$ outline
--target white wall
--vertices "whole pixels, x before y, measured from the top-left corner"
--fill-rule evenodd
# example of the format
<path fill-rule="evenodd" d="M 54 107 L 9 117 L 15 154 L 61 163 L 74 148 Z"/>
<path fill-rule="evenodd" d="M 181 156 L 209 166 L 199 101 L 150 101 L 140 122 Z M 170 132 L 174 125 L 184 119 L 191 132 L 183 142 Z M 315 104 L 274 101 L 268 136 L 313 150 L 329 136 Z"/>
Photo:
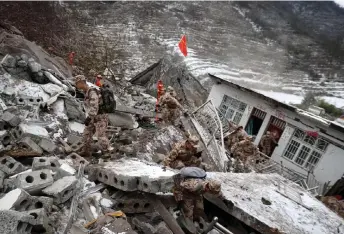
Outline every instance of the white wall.
<path fill-rule="evenodd" d="M 326 154 L 323 155 L 319 162 L 314 170 L 314 174 L 318 181 L 324 183 L 331 180 L 331 184 L 335 183 L 344 173 L 344 150 L 337 147 L 333 145 L 329 145 L 326 151 Z"/>
<path fill-rule="evenodd" d="M 267 113 L 259 132 L 256 137 L 255 144 L 258 144 L 268 125 L 271 115 L 281 119 L 282 119 L 288 123 L 278 143 L 279 144 L 275 149 L 271 157 L 275 162 L 283 162 L 283 165 L 300 173 L 305 174 L 307 173 L 305 169 L 294 163 L 282 157 L 285 149 L 294 131 L 295 127 L 305 131 L 310 130 L 317 131 L 320 127 L 326 130 L 328 134 L 334 136 L 334 138 L 319 132 L 319 135 L 338 144 L 344 144 L 336 138 L 344 139 L 344 134 L 328 128 L 326 125 L 309 119 L 281 107 L 276 108 L 272 102 L 259 98 L 253 94 L 230 86 L 223 83 L 214 85 L 208 97 L 208 101 L 210 98 L 214 104 L 218 109 L 225 94 L 226 95 L 235 98 L 247 104 L 247 107 L 239 124 L 245 127 L 252 111 L 253 107 L 255 107 Z M 344 150 L 330 144 L 315 168 L 314 169 L 314 173 L 318 181 L 326 182 L 330 179 L 333 183 L 342 176 L 344 172 Z M 303 123 L 294 120 L 295 117 L 299 118 Z"/>

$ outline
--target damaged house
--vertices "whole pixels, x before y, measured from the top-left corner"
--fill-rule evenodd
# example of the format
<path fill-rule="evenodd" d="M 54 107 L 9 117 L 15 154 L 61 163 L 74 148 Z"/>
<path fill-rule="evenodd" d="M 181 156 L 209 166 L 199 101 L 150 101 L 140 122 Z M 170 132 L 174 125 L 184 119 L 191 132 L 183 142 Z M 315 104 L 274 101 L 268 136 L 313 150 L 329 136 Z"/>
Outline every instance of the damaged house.
<path fill-rule="evenodd" d="M 222 119 L 234 122 L 235 124 L 243 126 L 246 131 L 251 135 L 256 136 L 254 144 L 258 145 L 263 135 L 269 130 L 279 144 L 275 145 L 271 154 L 267 156 L 273 161 L 280 164 L 284 168 L 291 170 L 307 181 L 310 187 L 315 186 L 320 194 L 324 184 L 330 182 L 334 183 L 343 176 L 344 171 L 343 167 L 344 159 L 344 127 L 335 122 L 330 121 L 287 104 L 280 102 L 249 89 L 243 87 L 213 75 L 209 74 L 211 78 L 215 82 L 208 97 L 218 110 L 219 114 Z"/>

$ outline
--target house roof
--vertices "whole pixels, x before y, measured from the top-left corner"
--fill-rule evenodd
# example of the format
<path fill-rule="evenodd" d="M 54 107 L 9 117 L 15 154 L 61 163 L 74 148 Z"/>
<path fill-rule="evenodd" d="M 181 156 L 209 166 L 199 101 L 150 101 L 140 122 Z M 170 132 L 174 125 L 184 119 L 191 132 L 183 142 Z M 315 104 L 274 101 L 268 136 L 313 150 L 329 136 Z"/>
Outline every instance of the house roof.
<path fill-rule="evenodd" d="M 270 97 L 264 95 L 251 89 L 247 88 L 244 87 L 219 77 L 212 74 L 208 73 L 209 77 L 216 81 L 217 82 L 224 82 L 225 84 L 240 90 L 251 93 L 259 98 L 270 101 L 271 102 L 277 106 L 280 106 L 299 115 L 311 120 L 327 125 L 327 127 L 340 132 L 344 134 L 344 127 L 340 124 L 326 119 L 309 112 L 300 109 L 296 107 L 279 101 Z"/>

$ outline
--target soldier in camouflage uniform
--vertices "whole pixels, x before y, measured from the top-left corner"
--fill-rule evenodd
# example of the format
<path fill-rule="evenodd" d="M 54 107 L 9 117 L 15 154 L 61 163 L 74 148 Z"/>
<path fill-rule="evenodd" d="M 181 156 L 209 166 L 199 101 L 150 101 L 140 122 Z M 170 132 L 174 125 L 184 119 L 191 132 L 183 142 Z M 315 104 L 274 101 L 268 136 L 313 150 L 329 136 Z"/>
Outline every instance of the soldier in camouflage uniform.
<path fill-rule="evenodd" d="M 177 99 L 177 94 L 174 89 L 173 87 L 169 86 L 168 85 L 167 92 L 170 93 L 171 96 Z"/>
<path fill-rule="evenodd" d="M 230 149 L 237 143 L 243 140 L 248 136 L 246 132 L 243 128 L 244 127 L 240 126 L 236 128 L 228 137 L 227 143 L 228 149 Z"/>
<path fill-rule="evenodd" d="M 253 137 L 249 136 L 243 140 L 237 143 L 232 146 L 231 151 L 233 154 L 234 158 L 239 159 L 243 162 L 246 167 L 247 165 L 247 163 L 250 158 L 259 157 L 259 151 L 258 147 L 253 144 Z"/>
<path fill-rule="evenodd" d="M 266 135 L 265 135 L 261 138 L 260 145 L 262 153 L 267 154 L 265 155 L 270 156 L 272 152 L 272 144 L 278 145 L 276 141 L 269 131 L 267 131 Z"/>
<path fill-rule="evenodd" d="M 180 117 L 180 110 L 185 110 L 175 97 L 172 96 L 170 92 L 165 92 L 165 89 L 163 89 L 164 91 L 162 96 L 160 97 L 159 104 L 162 108 L 162 118 L 165 123 L 174 125 L 176 120 Z"/>
<path fill-rule="evenodd" d="M 196 157 L 199 140 L 196 136 L 188 136 L 188 138 L 187 139 L 177 143 L 167 157 L 165 158 L 163 163 L 166 168 L 168 166 L 175 169 L 180 169 L 187 166 L 188 167 L 192 166 L 197 167 L 201 167 L 203 166 L 202 161 L 200 157 Z"/>
<path fill-rule="evenodd" d="M 180 182 L 180 187 L 182 191 L 182 210 L 184 217 L 189 219 L 192 221 L 198 221 L 202 217 L 206 219 L 204 213 L 203 198 L 203 194 L 210 193 L 216 196 L 223 200 L 223 196 L 221 190 L 221 185 L 219 182 L 212 180 L 193 178 L 188 178 Z"/>
<path fill-rule="evenodd" d="M 84 102 L 86 111 L 85 130 L 84 128 L 82 143 L 83 141 L 83 147 L 80 154 L 86 157 L 91 155 L 91 150 L 92 136 L 96 131 L 98 136 L 98 141 L 103 150 L 103 153 L 108 152 L 113 150 L 106 135 L 106 131 L 108 124 L 108 114 L 98 114 L 99 106 L 101 99 L 100 95 L 95 88 L 91 88 L 87 85 L 85 77 L 83 75 L 79 75 L 75 77 L 75 84 L 76 88 L 85 91 L 85 98 Z"/>

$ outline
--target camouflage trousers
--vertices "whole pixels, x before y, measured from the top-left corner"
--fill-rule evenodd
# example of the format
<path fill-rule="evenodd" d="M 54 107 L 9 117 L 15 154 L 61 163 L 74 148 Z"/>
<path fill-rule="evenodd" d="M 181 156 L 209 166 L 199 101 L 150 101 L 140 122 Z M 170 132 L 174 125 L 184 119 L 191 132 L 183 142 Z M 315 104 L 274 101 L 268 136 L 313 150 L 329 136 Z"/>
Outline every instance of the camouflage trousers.
<path fill-rule="evenodd" d="M 98 141 L 103 150 L 106 151 L 108 148 L 110 144 L 106 134 L 106 130 L 108 125 L 108 115 L 106 114 L 102 114 L 94 117 L 91 121 L 87 127 L 86 125 L 83 134 L 83 138 L 82 140 L 84 145 L 83 148 L 83 152 L 87 153 L 92 151 L 91 150 L 91 145 L 93 140 L 92 138 L 95 133 L 97 133 Z"/>
<path fill-rule="evenodd" d="M 201 165 L 201 159 L 199 159 L 195 157 L 194 156 L 191 160 L 187 161 L 177 160 L 173 161 L 170 163 L 170 167 L 174 169 L 181 169 L 185 167 L 200 167 Z"/>
<path fill-rule="evenodd" d="M 177 109 L 170 109 L 165 107 L 165 108 L 162 109 L 162 118 L 165 123 L 174 125 L 176 120 L 180 117 L 180 113 L 179 109 L 175 108 Z"/>
<path fill-rule="evenodd" d="M 201 196 L 196 196 L 194 197 L 183 197 L 182 209 L 185 217 L 190 219 L 191 221 L 196 220 L 200 219 L 199 218 L 204 216 L 204 212 L 203 197 Z"/>
<path fill-rule="evenodd" d="M 250 157 L 250 155 L 248 155 L 244 152 L 242 151 L 238 151 L 233 153 L 234 157 L 234 158 L 239 159 L 244 163 L 245 166 L 247 164 Z"/>
<path fill-rule="evenodd" d="M 266 154 L 266 155 L 270 156 L 272 149 L 271 145 L 269 146 L 263 146 L 262 149 L 262 153 Z"/>

